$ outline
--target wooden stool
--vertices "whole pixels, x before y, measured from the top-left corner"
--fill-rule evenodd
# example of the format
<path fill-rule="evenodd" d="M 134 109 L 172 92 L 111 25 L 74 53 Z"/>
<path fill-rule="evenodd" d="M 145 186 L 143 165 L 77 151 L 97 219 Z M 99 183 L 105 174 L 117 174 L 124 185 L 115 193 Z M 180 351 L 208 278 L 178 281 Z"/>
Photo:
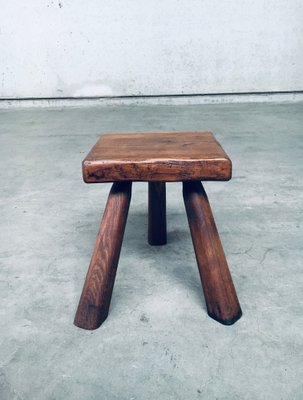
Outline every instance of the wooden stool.
<path fill-rule="evenodd" d="M 152 245 L 166 245 L 166 193 L 165 182 L 182 181 L 184 201 L 201 280 L 209 316 L 223 324 L 230 325 L 237 321 L 242 314 L 236 293 L 206 193 L 200 180 L 228 181 L 231 177 L 231 161 L 211 132 L 171 132 L 169 133 L 142 133 L 106 134 L 101 137 L 83 161 L 83 180 L 88 183 L 114 182 L 110 192 L 76 314 L 74 322 L 76 326 L 86 329 L 97 329 L 106 318 L 108 314 L 119 257 L 130 203 L 132 181 L 148 181 L 149 192 L 148 242 Z"/>

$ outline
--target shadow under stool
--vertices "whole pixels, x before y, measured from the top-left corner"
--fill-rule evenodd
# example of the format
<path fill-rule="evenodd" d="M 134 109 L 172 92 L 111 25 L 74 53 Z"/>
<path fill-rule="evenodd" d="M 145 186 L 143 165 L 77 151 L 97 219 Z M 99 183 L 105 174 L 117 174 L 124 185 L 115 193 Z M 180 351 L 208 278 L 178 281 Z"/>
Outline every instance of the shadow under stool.
<path fill-rule="evenodd" d="M 222 324 L 231 325 L 241 317 L 242 313 L 207 196 L 201 181 L 226 181 L 231 179 L 231 161 L 211 132 L 159 132 L 155 133 L 143 133 L 103 134 L 83 161 L 83 176 L 86 183 L 113 182 L 107 202 L 76 314 L 74 324 L 79 327 L 90 330 L 98 328 L 108 316 L 109 309 L 128 213 L 131 197 L 132 181 L 148 181 L 148 241 L 150 245 L 165 245 L 167 240 L 166 215 L 166 182 L 183 181 L 183 196 L 204 295 L 209 316 Z"/>

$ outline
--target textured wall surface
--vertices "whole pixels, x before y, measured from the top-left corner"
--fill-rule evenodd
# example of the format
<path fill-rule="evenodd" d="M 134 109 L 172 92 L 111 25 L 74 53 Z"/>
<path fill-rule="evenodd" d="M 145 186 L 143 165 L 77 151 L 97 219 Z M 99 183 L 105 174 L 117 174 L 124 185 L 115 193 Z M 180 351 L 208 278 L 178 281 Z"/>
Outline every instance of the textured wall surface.
<path fill-rule="evenodd" d="M 18 0 L 0 1 L 1 8 L 0 21 L 0 97 L 63 97 L 221 93 L 303 90 L 303 2 L 299 0 L 190 0 L 186 1 L 170 0 L 163 1 L 115 0 L 92 0 L 88 2 L 77 0 L 29 0 L 21 4 Z"/>

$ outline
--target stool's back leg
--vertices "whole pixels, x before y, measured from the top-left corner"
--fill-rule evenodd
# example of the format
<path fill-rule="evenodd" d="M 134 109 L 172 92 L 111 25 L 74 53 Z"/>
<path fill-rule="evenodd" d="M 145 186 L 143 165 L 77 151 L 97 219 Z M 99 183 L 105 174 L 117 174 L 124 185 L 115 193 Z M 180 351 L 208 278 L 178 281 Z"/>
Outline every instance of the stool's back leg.
<path fill-rule="evenodd" d="M 222 246 L 212 213 L 208 199 L 201 182 L 195 181 L 183 182 L 183 195 L 192 238 L 203 289 L 209 316 L 222 323 L 228 325 L 232 324 L 238 320 L 242 314 L 241 310 Z"/>
<path fill-rule="evenodd" d="M 74 322 L 76 326 L 86 329 L 95 329 L 99 327 L 106 318 L 108 313 L 113 289 L 122 243 L 128 213 L 131 196 L 131 182 L 115 182 L 112 186 L 97 237 L 96 243 L 79 303 Z"/>
<path fill-rule="evenodd" d="M 150 245 L 165 245 L 167 242 L 166 212 L 166 182 L 149 182 L 148 185 L 148 241 Z"/>

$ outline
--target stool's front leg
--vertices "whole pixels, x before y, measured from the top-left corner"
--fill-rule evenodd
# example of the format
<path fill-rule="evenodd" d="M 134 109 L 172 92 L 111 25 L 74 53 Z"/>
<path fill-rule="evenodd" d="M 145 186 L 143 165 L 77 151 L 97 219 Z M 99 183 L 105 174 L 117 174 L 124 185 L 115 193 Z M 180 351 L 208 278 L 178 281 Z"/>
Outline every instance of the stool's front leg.
<path fill-rule="evenodd" d="M 237 321 L 242 315 L 241 310 L 222 246 L 212 213 L 208 199 L 201 182 L 195 181 L 183 182 L 183 195 L 197 261 L 208 312 L 209 316 L 226 325 L 230 325 Z"/>
<path fill-rule="evenodd" d="M 129 207 L 131 196 L 131 182 L 115 182 L 112 186 L 97 237 L 96 243 L 79 303 L 74 322 L 76 326 L 86 329 L 95 329 L 99 327 L 106 318 L 108 313 L 113 289 L 122 243 Z"/>

